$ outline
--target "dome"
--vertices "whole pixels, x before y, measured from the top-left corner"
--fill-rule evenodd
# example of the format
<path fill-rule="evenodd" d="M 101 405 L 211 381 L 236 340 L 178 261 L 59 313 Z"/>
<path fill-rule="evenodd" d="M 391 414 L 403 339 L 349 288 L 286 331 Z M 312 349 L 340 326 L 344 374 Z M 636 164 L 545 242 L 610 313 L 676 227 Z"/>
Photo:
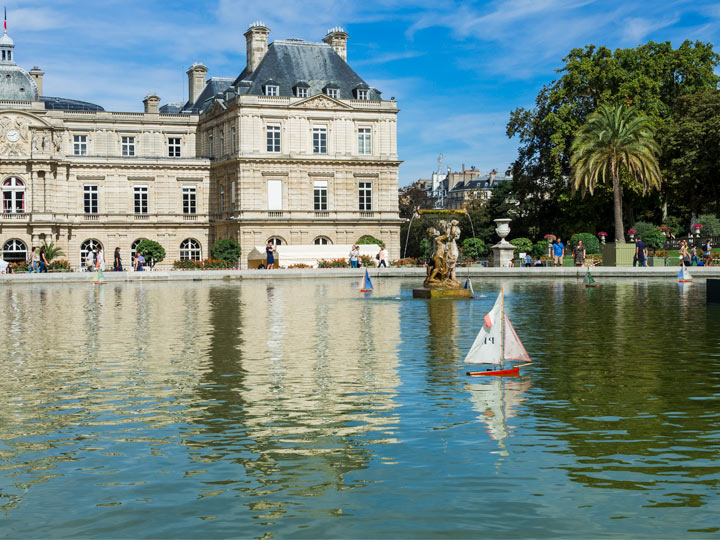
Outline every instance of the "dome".
<path fill-rule="evenodd" d="M 0 64 L 0 100 L 27 101 L 37 101 L 38 97 L 38 91 L 37 86 L 30 75 L 22 68 L 14 64 Z"/>
<path fill-rule="evenodd" d="M 6 31 L 0 38 L 0 47 L 14 47 L 14 41 L 8 35 Z"/>

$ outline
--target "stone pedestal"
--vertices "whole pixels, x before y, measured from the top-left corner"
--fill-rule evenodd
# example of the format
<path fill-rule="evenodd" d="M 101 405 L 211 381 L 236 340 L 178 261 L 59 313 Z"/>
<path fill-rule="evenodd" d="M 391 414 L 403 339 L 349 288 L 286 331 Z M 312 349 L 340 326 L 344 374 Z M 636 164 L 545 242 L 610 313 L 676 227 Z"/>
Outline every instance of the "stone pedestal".
<path fill-rule="evenodd" d="M 441 298 L 455 298 L 466 299 L 471 297 L 471 293 L 470 289 L 438 289 L 421 288 L 417 289 L 413 289 L 413 297 L 416 298 L 434 299 Z"/>
<path fill-rule="evenodd" d="M 493 267 L 506 267 L 510 266 L 510 263 L 514 257 L 515 246 L 504 240 L 491 247 L 493 254 Z"/>

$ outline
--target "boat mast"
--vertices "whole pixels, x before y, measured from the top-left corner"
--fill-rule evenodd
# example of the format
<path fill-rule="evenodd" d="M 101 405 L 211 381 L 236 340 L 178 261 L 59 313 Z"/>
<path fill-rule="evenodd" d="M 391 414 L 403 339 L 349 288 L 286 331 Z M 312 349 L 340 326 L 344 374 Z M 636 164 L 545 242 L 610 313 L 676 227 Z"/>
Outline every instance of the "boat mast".
<path fill-rule="evenodd" d="M 501 330 L 501 334 L 500 363 L 501 369 L 505 368 L 504 367 L 504 283 L 501 287 L 501 315 L 500 320 Z"/>

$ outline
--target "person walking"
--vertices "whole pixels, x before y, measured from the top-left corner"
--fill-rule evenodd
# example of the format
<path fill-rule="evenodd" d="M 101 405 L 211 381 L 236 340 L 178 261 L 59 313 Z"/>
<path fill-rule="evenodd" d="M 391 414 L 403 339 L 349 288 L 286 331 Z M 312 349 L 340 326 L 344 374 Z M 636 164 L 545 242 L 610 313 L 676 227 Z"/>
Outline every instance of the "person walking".
<path fill-rule="evenodd" d="M 267 241 L 266 252 L 267 269 L 273 269 L 275 260 L 274 255 L 276 250 L 274 245 L 273 245 L 272 241 Z"/>
<path fill-rule="evenodd" d="M 637 235 L 637 240 L 635 244 L 636 249 L 635 250 L 635 257 L 637 264 L 641 267 L 646 266 L 645 259 L 646 261 L 646 253 L 645 244 L 642 240 L 641 235 Z"/>
<path fill-rule="evenodd" d="M 39 254 L 39 270 L 42 274 L 48 272 L 49 264 L 48 259 L 47 261 L 45 246 L 41 246 Z"/>
<path fill-rule="evenodd" d="M 704 266 L 711 266 L 713 262 L 712 257 L 712 246 L 711 239 L 708 237 L 703 247 L 704 253 Z"/>
<path fill-rule="evenodd" d="M 141 253 L 137 252 L 135 258 L 135 265 L 134 269 L 138 272 L 143 271 L 145 262 L 145 258 L 143 257 Z"/>
<path fill-rule="evenodd" d="M 91 272 L 94 268 L 95 265 L 94 250 L 89 250 L 86 255 L 86 259 L 85 261 L 86 267 L 86 271 Z"/>
<path fill-rule="evenodd" d="M 38 262 L 39 258 L 36 249 L 36 247 L 32 247 L 31 252 L 29 255 L 27 260 L 28 264 L 28 273 L 39 273 Z"/>
<path fill-rule="evenodd" d="M 117 246 L 114 252 L 113 270 L 117 272 L 119 271 L 123 271 L 122 264 L 122 262 L 120 252 L 120 248 L 118 247 Z"/>
<path fill-rule="evenodd" d="M 699 259 L 697 255 L 697 248 L 698 247 L 694 246 L 691 249 L 691 263 L 689 264 L 697 266 L 699 262 Z"/>
<path fill-rule="evenodd" d="M 690 266 L 690 255 L 688 250 L 688 246 L 686 240 L 681 240 L 680 242 L 679 255 L 681 264 L 687 267 Z"/>
<path fill-rule="evenodd" d="M 358 268 L 359 255 L 360 255 L 358 246 L 357 245 L 353 245 L 349 254 L 350 264 L 351 264 L 351 268 Z"/>
<path fill-rule="evenodd" d="M 575 266 L 580 266 L 578 267 L 584 266 L 586 254 L 586 249 L 581 239 L 579 239 L 577 244 L 573 251 L 573 254 Z"/>
<path fill-rule="evenodd" d="M 378 267 L 379 269 L 381 266 L 387 268 L 386 257 L 387 259 L 387 250 L 386 252 L 384 245 L 380 250 L 377 256 L 378 260 L 377 268 Z"/>
<path fill-rule="evenodd" d="M 561 267 L 563 263 L 564 251 L 565 247 L 562 242 L 560 237 L 558 237 L 555 242 L 552 246 L 553 256 L 553 267 L 559 266 Z"/>

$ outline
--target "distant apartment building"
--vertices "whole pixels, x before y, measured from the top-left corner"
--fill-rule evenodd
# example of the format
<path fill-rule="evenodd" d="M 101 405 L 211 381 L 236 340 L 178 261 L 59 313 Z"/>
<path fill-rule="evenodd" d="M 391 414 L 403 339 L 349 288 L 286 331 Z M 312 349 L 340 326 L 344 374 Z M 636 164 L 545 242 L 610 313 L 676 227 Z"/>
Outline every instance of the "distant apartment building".
<path fill-rule="evenodd" d="M 493 190 L 503 182 L 512 181 L 512 176 L 508 170 L 502 175 L 493 170 L 486 174 L 482 173 L 474 167 L 466 169 L 464 163 L 461 171 L 454 172 L 449 169 L 445 173 L 433 172 L 430 179 L 419 179 L 417 183 L 433 201 L 434 207 L 440 209 L 461 209 L 466 207 L 468 203 L 475 200 L 482 201 L 488 201 L 492 195 Z"/>

